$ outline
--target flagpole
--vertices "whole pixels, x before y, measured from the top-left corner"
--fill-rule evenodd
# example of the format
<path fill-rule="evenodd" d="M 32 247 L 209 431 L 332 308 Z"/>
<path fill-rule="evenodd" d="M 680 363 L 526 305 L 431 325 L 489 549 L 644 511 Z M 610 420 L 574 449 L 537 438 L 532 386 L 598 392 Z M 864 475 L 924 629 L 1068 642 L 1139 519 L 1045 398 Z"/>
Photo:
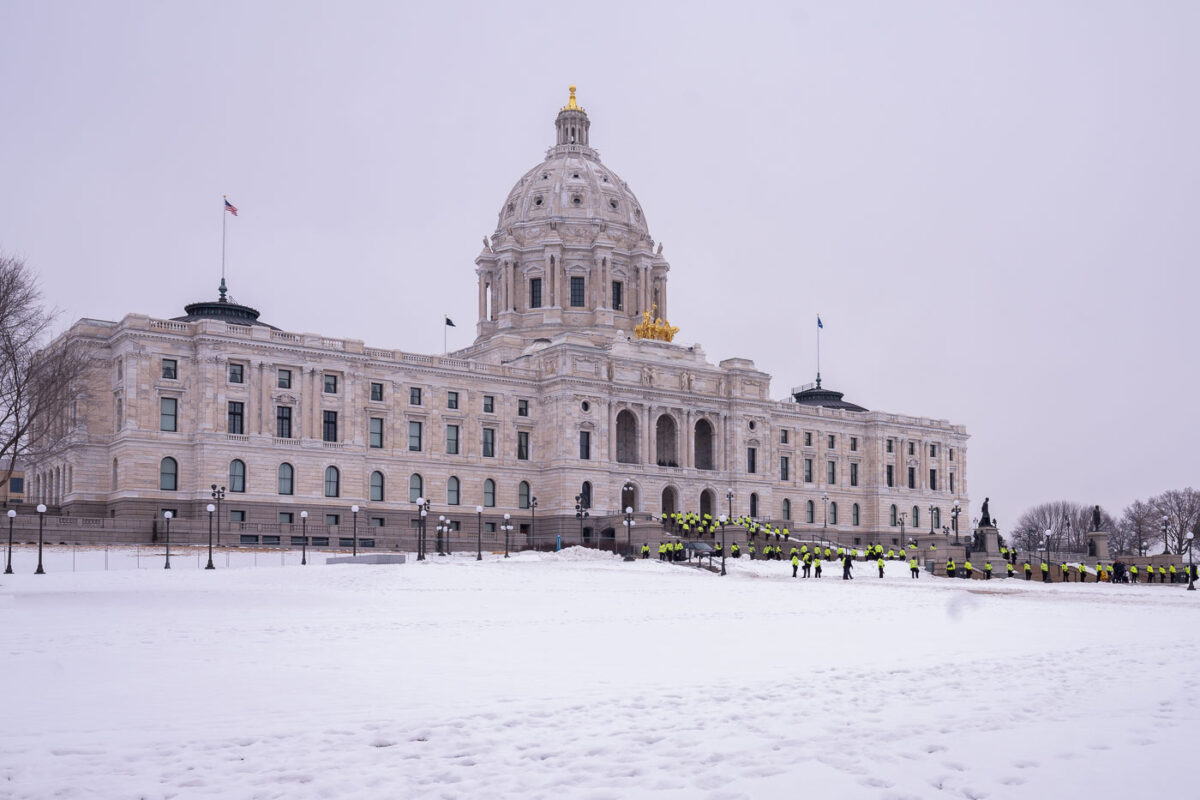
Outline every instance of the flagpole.
<path fill-rule="evenodd" d="M 443 325 L 444 343 L 443 354 L 445 357 L 448 353 L 447 340 L 448 334 L 447 327 L 448 315 L 444 315 Z"/>
<path fill-rule="evenodd" d="M 226 252 L 226 240 L 227 210 L 225 204 L 228 195 L 223 195 L 223 202 L 221 207 L 222 219 L 222 254 L 221 275 L 222 285 L 224 284 L 225 278 Z"/>
<path fill-rule="evenodd" d="M 821 327 L 819 312 L 818 315 L 817 350 L 817 379 L 818 389 L 820 386 L 820 336 L 822 325 Z"/>

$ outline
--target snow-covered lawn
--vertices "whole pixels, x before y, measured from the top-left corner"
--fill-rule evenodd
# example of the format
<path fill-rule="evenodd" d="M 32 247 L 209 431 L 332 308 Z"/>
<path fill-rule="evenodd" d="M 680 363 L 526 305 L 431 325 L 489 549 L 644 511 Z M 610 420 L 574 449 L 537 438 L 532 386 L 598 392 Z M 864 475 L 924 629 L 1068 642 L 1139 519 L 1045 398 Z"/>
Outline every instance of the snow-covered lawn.
<path fill-rule="evenodd" d="M 770 798 L 1101 797 L 1194 796 L 1195 771 L 1190 761 L 1200 729 L 1192 702 L 1200 689 L 1197 595 L 1182 588 L 911 579 L 901 562 L 890 563 L 885 580 L 861 565 L 854 581 L 792 579 L 788 563 L 731 561 L 728 578 L 652 560 L 630 564 L 590 550 L 475 560 L 472 553 L 397 566 L 280 565 L 266 557 L 258 568 L 197 570 L 194 552 L 173 556 L 174 568 L 112 569 L 70 569 L 70 552 L 48 553 L 46 576 L 35 576 L 23 550 L 16 575 L 0 578 L 0 798 L 231 798 Z"/>

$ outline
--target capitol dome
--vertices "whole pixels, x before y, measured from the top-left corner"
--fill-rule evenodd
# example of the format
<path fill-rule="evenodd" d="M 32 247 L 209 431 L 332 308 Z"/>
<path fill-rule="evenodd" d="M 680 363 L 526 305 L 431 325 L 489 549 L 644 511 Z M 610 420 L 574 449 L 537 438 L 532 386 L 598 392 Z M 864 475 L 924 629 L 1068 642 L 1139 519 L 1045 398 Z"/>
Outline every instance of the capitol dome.
<path fill-rule="evenodd" d="M 516 182 L 501 207 L 495 232 L 484 240 L 484 248 L 476 260 L 479 283 L 479 320 L 475 348 L 501 347 L 508 359 L 536 340 L 548 339 L 565 332 L 596 334 L 610 341 L 617 330 L 631 335 L 645 313 L 667 320 L 667 274 L 670 268 L 650 234 L 642 206 L 623 179 L 603 164 L 590 143 L 590 119 L 575 97 L 575 86 L 570 86 L 570 99 L 555 118 L 555 144 L 546 151 L 545 158 Z"/>

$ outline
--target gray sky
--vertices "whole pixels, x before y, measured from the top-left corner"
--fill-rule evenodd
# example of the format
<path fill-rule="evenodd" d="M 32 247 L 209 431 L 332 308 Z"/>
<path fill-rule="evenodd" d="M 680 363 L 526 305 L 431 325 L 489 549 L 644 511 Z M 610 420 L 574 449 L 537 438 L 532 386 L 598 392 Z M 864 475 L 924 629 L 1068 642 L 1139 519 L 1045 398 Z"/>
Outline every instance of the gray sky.
<path fill-rule="evenodd" d="M 972 514 L 986 494 L 1003 526 L 1030 504 L 1060 498 L 1103 505 L 1114 513 L 1136 498 L 1200 482 L 1196 307 L 1198 252 L 1200 4 L 1192 2 L 924 2 L 532 4 L 7 2 L 0 7 L 0 249 L 28 260 L 64 317 L 176 316 L 187 302 L 213 298 L 219 279 L 222 193 L 242 212 L 229 222 L 228 277 L 233 296 L 278 326 L 418 352 L 441 351 L 443 311 L 454 317 L 450 348 L 471 343 L 476 315 L 474 259 L 512 185 L 553 144 L 553 119 L 573 82 L 592 121 L 592 144 L 637 195 L 671 265 L 671 320 L 713 360 L 742 355 L 774 375 L 773 396 L 814 378 L 816 312 L 824 318 L 822 372 L 827 384 L 868 408 L 945 418 L 968 426 Z"/>

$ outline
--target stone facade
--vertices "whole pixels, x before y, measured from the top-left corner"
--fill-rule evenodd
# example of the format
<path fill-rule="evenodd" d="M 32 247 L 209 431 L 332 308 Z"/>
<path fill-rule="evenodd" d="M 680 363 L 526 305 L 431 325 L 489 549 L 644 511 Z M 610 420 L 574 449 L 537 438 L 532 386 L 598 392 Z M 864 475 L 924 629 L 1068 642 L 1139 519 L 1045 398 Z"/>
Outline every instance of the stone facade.
<path fill-rule="evenodd" d="M 80 320 L 63 335 L 90 340 L 97 353 L 73 416 L 73 445 L 52 463 L 29 465 L 27 494 L 74 516 L 158 516 L 168 508 L 180 519 L 203 517 L 213 483 L 228 488 L 223 507 L 248 523 L 269 526 L 307 509 L 311 528 L 333 513 L 343 525 L 357 503 L 362 524 L 407 530 L 415 518 L 414 495 L 431 499 L 433 513 L 468 525 L 480 505 L 490 526 L 508 512 L 521 530 L 534 519 L 528 498 L 536 497 L 537 536 L 579 537 L 575 497 L 591 495 L 588 536 L 619 527 L 619 511 L 628 504 L 641 516 L 675 510 L 728 512 L 727 490 L 733 489 L 733 514 L 751 514 L 799 532 L 821 530 L 847 541 L 899 541 L 901 514 L 910 531 L 949 525 L 954 501 L 967 508 L 966 429 L 946 421 L 861 410 L 820 387 L 772 400 L 771 377 L 743 358 L 710 364 L 700 346 L 635 338 L 632 330 L 646 310 L 666 319 L 668 265 L 651 237 L 637 198 L 590 146 L 590 122 L 573 97 L 556 121 L 556 145 L 513 188 L 501 209 L 498 225 L 476 261 L 480 313 L 474 345 L 447 358 L 369 347 L 360 341 L 281 331 L 257 321 L 257 311 L 221 301 L 190 305 L 187 316 L 171 320 L 132 314 L 117 322 Z M 284 463 L 291 467 L 290 493 L 279 477 Z M 330 467 L 337 469 L 337 487 L 327 481 Z"/>

